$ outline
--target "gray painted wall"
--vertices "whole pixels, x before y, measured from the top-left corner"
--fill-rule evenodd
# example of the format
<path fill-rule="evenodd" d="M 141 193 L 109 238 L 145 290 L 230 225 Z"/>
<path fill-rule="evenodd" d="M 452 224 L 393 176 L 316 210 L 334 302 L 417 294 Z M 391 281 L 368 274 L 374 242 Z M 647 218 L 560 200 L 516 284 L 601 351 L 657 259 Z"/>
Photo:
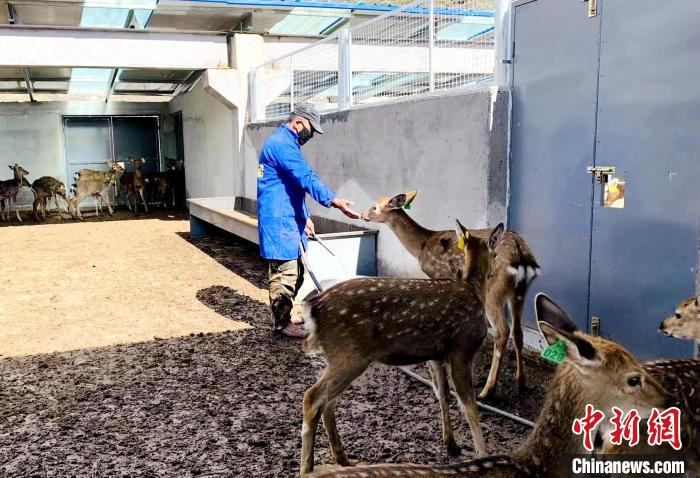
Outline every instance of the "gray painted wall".
<path fill-rule="evenodd" d="M 177 97 L 169 103 L 169 111 L 173 113 L 181 111 L 183 118 L 183 132 L 184 140 L 186 185 L 188 197 L 210 197 L 231 196 L 235 194 L 234 186 L 239 184 L 238 178 L 234 176 L 234 169 L 238 156 L 238 126 L 237 111 L 229 108 L 205 91 L 200 80 L 197 85 L 188 93 Z"/>
<path fill-rule="evenodd" d="M 67 182 L 62 116 L 69 115 L 162 114 L 165 107 L 160 103 L 136 103 L 92 101 L 75 102 L 5 103 L 0 104 L 0 149 L 3 153 L 3 164 L 0 164 L 0 179 L 11 179 L 12 173 L 6 165 L 17 162 L 30 173 L 27 179 L 31 182 L 42 176 L 53 176 L 63 181 L 69 189 L 72 180 Z M 33 198 L 32 192 L 25 188 L 18 197 L 19 204 L 25 206 L 32 204 Z"/>
<path fill-rule="evenodd" d="M 487 88 L 360 109 L 324 116 L 323 124 L 326 134 L 315 138 L 303 148 L 304 155 L 323 180 L 341 196 L 354 200 L 358 209 L 363 209 L 380 197 L 415 189 L 422 191 L 413 204 L 410 213 L 420 224 L 433 229 L 452 229 L 455 217 L 474 229 L 505 221 L 507 167 L 508 93 Z M 408 254 L 389 229 L 384 225 L 364 224 L 381 230 L 378 239 L 378 265 L 380 275 L 422 275 L 416 261 Z M 255 199 L 257 162 L 260 147 L 278 124 L 268 123 L 249 126 L 245 134 L 241 160 L 244 182 L 234 193 Z M 337 210 L 328 210 L 308 199 L 313 214 L 337 219 L 344 218 Z"/>

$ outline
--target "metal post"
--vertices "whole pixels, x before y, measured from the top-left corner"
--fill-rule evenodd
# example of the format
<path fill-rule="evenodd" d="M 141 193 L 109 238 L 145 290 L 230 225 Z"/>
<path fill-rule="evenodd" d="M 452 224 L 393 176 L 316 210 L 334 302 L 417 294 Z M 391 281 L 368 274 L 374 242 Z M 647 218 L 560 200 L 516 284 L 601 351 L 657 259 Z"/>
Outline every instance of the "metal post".
<path fill-rule="evenodd" d="M 429 92 L 433 93 L 435 89 L 434 66 L 434 0 L 430 0 L 429 5 L 429 45 L 428 58 L 429 80 Z"/>
<path fill-rule="evenodd" d="M 291 56 L 289 57 L 290 67 L 290 114 L 294 109 L 294 78 L 293 57 Z"/>
<path fill-rule="evenodd" d="M 352 34 L 350 30 L 345 30 L 340 33 L 338 41 L 338 85 L 339 93 L 338 110 L 347 110 L 351 108 L 353 100 L 352 95 L 352 71 L 351 62 Z"/>

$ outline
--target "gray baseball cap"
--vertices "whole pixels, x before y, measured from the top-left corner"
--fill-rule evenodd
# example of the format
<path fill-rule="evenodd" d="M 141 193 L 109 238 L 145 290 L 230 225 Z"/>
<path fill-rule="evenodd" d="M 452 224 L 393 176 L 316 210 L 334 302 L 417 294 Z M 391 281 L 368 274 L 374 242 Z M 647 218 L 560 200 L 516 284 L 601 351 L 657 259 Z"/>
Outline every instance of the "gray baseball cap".
<path fill-rule="evenodd" d="M 297 104 L 292 113 L 297 116 L 307 119 L 310 123 L 314 131 L 320 134 L 325 134 L 320 124 L 320 115 L 316 109 L 309 105 L 305 104 Z"/>

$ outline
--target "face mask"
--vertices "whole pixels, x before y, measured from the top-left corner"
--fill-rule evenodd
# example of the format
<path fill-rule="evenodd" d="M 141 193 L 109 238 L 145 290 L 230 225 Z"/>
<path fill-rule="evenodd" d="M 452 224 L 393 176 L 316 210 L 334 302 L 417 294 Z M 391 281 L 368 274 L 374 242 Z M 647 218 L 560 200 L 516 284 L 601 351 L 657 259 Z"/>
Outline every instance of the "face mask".
<path fill-rule="evenodd" d="M 299 145 L 303 145 L 309 141 L 313 136 L 313 131 L 310 130 L 304 127 L 298 134 L 297 137 L 297 141 Z"/>

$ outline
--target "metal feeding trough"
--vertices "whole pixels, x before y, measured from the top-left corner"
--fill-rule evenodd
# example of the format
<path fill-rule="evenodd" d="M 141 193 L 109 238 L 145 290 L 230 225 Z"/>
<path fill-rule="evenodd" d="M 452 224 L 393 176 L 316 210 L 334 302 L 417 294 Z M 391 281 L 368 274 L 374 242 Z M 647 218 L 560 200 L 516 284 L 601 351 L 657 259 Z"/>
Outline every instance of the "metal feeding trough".
<path fill-rule="evenodd" d="M 309 240 L 306 259 L 313 270 L 315 280 L 321 283 L 324 289 L 334 283 L 352 276 L 377 276 L 376 249 L 376 231 L 320 217 L 313 216 L 316 232 L 322 242 Z M 257 218 L 257 204 L 255 200 L 241 197 L 220 197 L 218 198 L 194 198 L 188 200 L 190 216 L 190 232 L 193 237 L 206 237 L 213 232 L 212 226 L 221 229 L 258 245 Z M 298 295 L 301 299 L 314 289 L 314 283 L 307 271 L 304 284 Z"/>

